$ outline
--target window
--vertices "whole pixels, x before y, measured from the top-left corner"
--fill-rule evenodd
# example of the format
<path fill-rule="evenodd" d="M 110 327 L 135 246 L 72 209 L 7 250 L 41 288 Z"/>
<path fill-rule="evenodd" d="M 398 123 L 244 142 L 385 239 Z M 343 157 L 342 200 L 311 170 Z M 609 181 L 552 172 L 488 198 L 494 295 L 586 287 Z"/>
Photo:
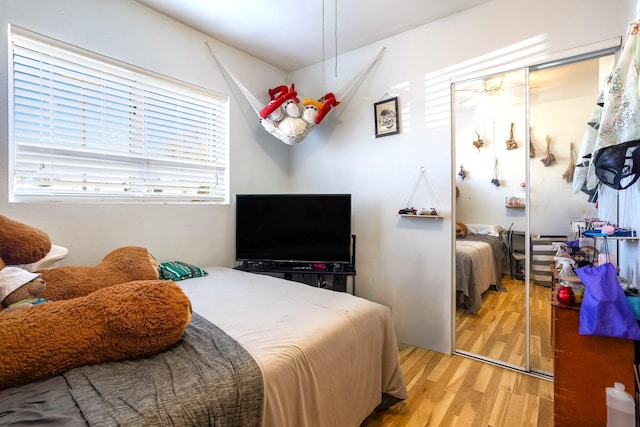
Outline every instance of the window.
<path fill-rule="evenodd" d="M 11 32 L 10 91 L 9 200 L 20 202 L 29 201 L 198 202 L 228 202 L 228 97 L 148 72 L 12 27 Z"/>

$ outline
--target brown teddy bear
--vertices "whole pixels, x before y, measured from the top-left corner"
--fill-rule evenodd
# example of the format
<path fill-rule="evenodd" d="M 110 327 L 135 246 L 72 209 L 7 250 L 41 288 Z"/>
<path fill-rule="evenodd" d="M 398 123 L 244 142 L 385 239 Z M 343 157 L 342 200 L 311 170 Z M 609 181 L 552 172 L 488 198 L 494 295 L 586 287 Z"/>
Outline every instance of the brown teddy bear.
<path fill-rule="evenodd" d="M 180 340 L 191 318 L 190 300 L 173 281 L 156 280 L 152 281 L 137 281 L 120 284 L 98 290 L 86 296 L 62 301 L 53 301 L 32 306 L 28 309 L 7 310 L 0 313 L 0 389 L 20 385 L 38 379 L 60 374 L 72 368 L 85 365 L 152 355 L 172 345 Z"/>
<path fill-rule="evenodd" d="M 49 300 L 64 300 L 84 296 L 96 290 L 116 284 L 139 280 L 159 280 L 159 273 L 158 264 L 154 257 L 144 247 L 129 246 L 116 249 L 106 255 L 98 265 L 90 267 L 78 266 L 64 266 L 36 271 L 42 275 L 42 279 L 48 284 L 41 296 Z"/>
<path fill-rule="evenodd" d="M 113 251 L 96 267 L 60 267 L 27 274 L 14 270 L 14 266 L 34 263 L 48 254 L 51 247 L 50 238 L 40 230 L 0 215 L 0 295 L 4 303 L 41 296 L 51 301 L 21 309 L 0 311 L 0 388 L 15 386 L 38 379 L 59 374 L 72 368 L 88 364 L 146 356 L 159 352 L 180 340 L 191 318 L 191 304 L 185 293 L 171 280 L 158 280 L 157 265 L 146 249 L 137 247 L 128 247 Z M 43 293 L 40 281 L 47 283 Z"/>
<path fill-rule="evenodd" d="M 32 297 L 39 297 L 49 300 L 64 300 L 86 295 L 101 288 L 136 280 L 155 280 L 159 279 L 158 263 L 146 248 L 131 246 L 115 249 L 103 258 L 101 263 L 93 267 L 77 266 L 67 266 L 45 269 L 31 273 L 18 267 L 5 267 L 15 276 L 19 270 L 23 272 L 18 275 L 24 279 L 19 285 L 16 281 L 17 277 L 11 280 L 2 277 L 10 273 L 0 270 L 0 301 L 3 307 L 7 307 L 20 301 Z M 21 287 L 29 282 L 29 286 Z M 0 230 L 0 240 L 2 234 Z M 0 251 L 0 261 L 2 255 Z"/>
<path fill-rule="evenodd" d="M 468 233 L 468 228 L 465 224 L 460 222 L 456 222 L 456 237 L 460 237 L 464 238 L 467 237 Z"/>

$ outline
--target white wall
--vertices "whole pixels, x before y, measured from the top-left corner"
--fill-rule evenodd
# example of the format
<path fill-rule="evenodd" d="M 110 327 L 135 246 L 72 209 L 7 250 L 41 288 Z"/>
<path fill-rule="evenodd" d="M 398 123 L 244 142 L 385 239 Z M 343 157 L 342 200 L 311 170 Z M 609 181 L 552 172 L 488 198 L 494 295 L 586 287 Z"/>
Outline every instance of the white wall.
<path fill-rule="evenodd" d="M 635 0 L 610 0 L 604 8 L 600 0 L 528 1 L 498 0 L 338 57 L 338 78 L 333 77 L 334 61 L 327 61 L 324 84 L 319 65 L 298 71 L 290 77 L 301 95 L 317 98 L 342 87 L 384 46 L 388 47 L 381 62 L 372 70 L 350 99 L 344 101 L 300 144 L 289 148 L 264 132 L 244 100 L 218 70 L 203 44 L 207 38 L 130 0 L 2 0 L 1 26 L 11 23 L 144 68 L 232 95 L 231 152 L 231 192 L 349 192 L 353 194 L 354 232 L 358 235 L 357 294 L 392 307 L 400 341 L 448 353 L 451 349 L 453 208 L 449 84 L 467 74 L 484 73 L 493 64 L 529 65 L 536 57 L 562 55 L 564 51 L 621 35 L 636 8 Z M 80 264 L 96 263 L 111 247 L 137 243 L 148 247 L 162 260 L 176 258 L 202 264 L 232 265 L 233 255 L 233 210 L 231 206 L 143 205 L 7 204 L 7 98 L 6 30 L 0 38 L 0 127 L 0 199 L 0 213 L 47 230 L 55 242 L 72 249 L 67 263 Z M 286 80 L 283 72 L 210 39 L 224 61 L 256 95 Z M 396 216 L 416 181 L 423 165 L 434 189 L 420 192 L 447 217 L 442 220 L 405 219 Z M 387 94 L 400 97 L 402 112 L 402 134 L 377 139 L 373 137 L 373 104 Z"/>
<path fill-rule="evenodd" d="M 7 25 L 11 24 L 162 74 L 232 96 L 230 139 L 231 173 L 230 178 L 232 198 L 235 192 L 285 192 L 288 185 L 287 148 L 262 131 L 256 116 L 220 71 L 204 42 L 208 40 L 221 58 L 257 96 L 264 90 L 265 102 L 269 99 L 266 89 L 286 78 L 285 73 L 234 49 L 210 39 L 131 0 L 3 0 L 0 21 L 0 84 L 0 157 L 0 213 L 40 228 L 48 233 L 54 242 L 70 249 L 67 264 L 91 265 L 98 262 L 108 251 L 123 245 L 147 246 L 160 261 L 178 259 L 203 265 L 212 264 L 233 266 L 233 209 L 231 205 L 93 204 L 7 204 L 7 143 L 8 139 L 7 104 Z"/>
<path fill-rule="evenodd" d="M 468 74 L 481 74 L 492 68 L 534 64 L 553 57 L 570 56 L 574 49 L 622 35 L 630 18 L 628 1 L 609 1 L 605 8 L 599 0 L 540 1 L 536 2 L 496 0 L 478 7 L 338 57 L 338 78 L 333 75 L 334 60 L 327 60 L 324 85 L 320 80 L 322 73 L 319 66 L 298 70 L 290 78 L 303 93 L 324 87 L 328 91 L 340 88 L 385 45 L 386 51 L 382 60 L 368 76 L 351 99 L 341 105 L 303 142 L 291 149 L 291 184 L 293 190 L 327 192 L 349 192 L 353 194 L 354 230 L 358 237 L 357 278 L 359 295 L 388 305 L 392 308 L 400 341 L 444 352 L 451 351 L 453 294 L 451 283 L 453 228 L 453 177 L 450 122 L 449 83 Z M 411 190 L 422 165 L 433 186 L 444 220 L 401 219 L 395 215 Z M 402 110 L 402 134 L 377 139 L 373 137 L 373 104 L 386 95 L 399 96 Z"/>

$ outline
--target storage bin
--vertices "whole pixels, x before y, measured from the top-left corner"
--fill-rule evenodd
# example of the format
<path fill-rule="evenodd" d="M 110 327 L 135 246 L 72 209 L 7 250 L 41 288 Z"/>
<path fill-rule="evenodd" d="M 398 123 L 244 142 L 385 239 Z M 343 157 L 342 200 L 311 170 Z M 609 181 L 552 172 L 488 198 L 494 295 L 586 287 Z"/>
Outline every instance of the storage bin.
<path fill-rule="evenodd" d="M 536 237 L 531 237 L 531 280 L 537 285 L 551 287 L 553 278 L 552 273 L 551 266 L 554 262 L 554 257 L 556 253 L 553 242 L 567 242 L 567 235 L 540 235 Z"/>

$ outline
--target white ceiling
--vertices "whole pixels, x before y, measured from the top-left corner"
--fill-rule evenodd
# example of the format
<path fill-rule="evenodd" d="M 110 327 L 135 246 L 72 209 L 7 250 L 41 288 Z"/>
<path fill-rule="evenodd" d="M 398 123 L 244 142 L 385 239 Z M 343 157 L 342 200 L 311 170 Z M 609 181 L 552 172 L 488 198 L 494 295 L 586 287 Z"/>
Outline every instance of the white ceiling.
<path fill-rule="evenodd" d="M 225 43 L 286 71 L 290 72 L 352 50 L 490 1 L 485 0 L 317 0 L 154 0 L 135 0 L 141 3 L 218 40 Z"/>

